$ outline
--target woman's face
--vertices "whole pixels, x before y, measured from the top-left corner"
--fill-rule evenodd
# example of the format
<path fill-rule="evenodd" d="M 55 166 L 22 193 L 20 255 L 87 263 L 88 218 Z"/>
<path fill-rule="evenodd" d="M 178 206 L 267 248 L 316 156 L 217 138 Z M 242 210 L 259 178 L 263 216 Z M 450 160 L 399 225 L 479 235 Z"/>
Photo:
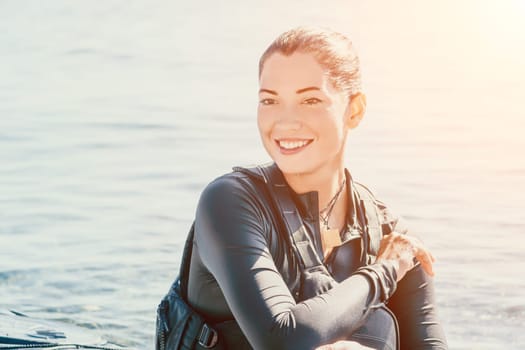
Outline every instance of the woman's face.
<path fill-rule="evenodd" d="M 275 52 L 265 61 L 259 83 L 258 127 L 265 149 L 284 173 L 311 173 L 326 167 L 338 169 L 342 164 L 344 146 L 349 125 L 347 121 L 350 116 L 349 99 L 345 93 L 335 88 L 329 79 L 325 71 L 310 54 L 297 53 L 287 56 Z"/>

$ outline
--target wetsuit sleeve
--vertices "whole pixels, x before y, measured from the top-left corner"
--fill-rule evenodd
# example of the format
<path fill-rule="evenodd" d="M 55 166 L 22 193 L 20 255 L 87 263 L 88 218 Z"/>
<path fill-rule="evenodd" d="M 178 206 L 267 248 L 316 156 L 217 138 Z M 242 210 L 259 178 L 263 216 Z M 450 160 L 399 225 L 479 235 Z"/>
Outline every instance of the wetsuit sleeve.
<path fill-rule="evenodd" d="M 447 343 L 443 329 L 439 321 L 436 309 L 434 291 L 433 278 L 426 274 L 418 262 L 415 267 L 406 274 L 398 284 L 397 289 L 388 302 L 388 306 L 394 313 L 398 321 L 400 332 L 401 350 L 437 350 L 448 349 Z M 411 234 L 409 227 L 406 222 L 400 217 L 394 214 L 382 203 L 378 206 L 382 211 L 384 222 L 383 226 L 400 233 Z"/>
<path fill-rule="evenodd" d="M 420 350 L 443 350 L 448 348 L 444 332 L 438 318 L 435 302 L 434 289 L 432 277 L 428 276 L 419 264 L 406 274 L 402 280 L 398 282 L 398 288 L 389 301 L 388 306 L 394 313 L 398 321 L 400 331 L 401 349 Z"/>
<path fill-rule="evenodd" d="M 203 263 L 217 281 L 226 300 L 237 322 L 250 343 L 256 349 L 312 349 L 320 345 L 330 343 L 347 337 L 361 325 L 370 307 L 380 303 L 392 295 L 396 286 L 396 276 L 393 266 L 386 264 L 374 264 L 374 271 L 365 271 L 351 276 L 327 292 L 302 302 L 296 303 L 274 263 L 268 247 L 268 223 L 254 198 L 255 194 L 244 188 L 237 179 L 222 177 L 210 184 L 202 194 L 197 210 L 195 232 L 195 242 Z"/>

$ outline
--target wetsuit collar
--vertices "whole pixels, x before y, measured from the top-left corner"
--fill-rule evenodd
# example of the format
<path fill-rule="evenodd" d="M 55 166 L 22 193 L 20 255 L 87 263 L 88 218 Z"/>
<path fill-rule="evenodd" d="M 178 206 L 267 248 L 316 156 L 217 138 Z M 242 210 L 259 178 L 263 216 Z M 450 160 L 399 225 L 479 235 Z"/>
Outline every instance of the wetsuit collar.
<path fill-rule="evenodd" d="M 318 191 L 312 191 L 299 194 L 294 191 L 289 185 L 288 187 L 302 217 L 307 220 L 313 222 L 319 221 L 319 212 Z M 252 176 L 262 181 L 266 181 L 264 175 L 258 166 L 252 167 L 234 167 L 233 171 L 239 171 Z M 345 167 L 345 172 L 347 184 L 346 189 L 351 200 L 354 194 L 352 179 L 350 172 Z M 352 200 L 349 201 L 349 211 L 346 216 L 353 221 L 355 210 Z M 276 167 L 280 172 L 280 170 L 274 162 L 263 165 L 262 166 Z"/>

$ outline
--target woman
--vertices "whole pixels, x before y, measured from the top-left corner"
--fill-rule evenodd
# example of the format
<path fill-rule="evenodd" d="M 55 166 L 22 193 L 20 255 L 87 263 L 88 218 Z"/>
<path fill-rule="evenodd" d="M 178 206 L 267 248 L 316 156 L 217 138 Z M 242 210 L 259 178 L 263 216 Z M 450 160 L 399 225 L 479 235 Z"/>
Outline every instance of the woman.
<path fill-rule="evenodd" d="M 315 277 L 314 289 L 305 292 L 306 279 L 291 245 L 273 218 L 275 211 L 261 181 L 247 171 L 227 174 L 210 183 L 201 195 L 196 214 L 194 243 L 188 282 L 188 302 L 194 309 L 219 328 L 230 320 L 240 328 L 238 343 L 229 348 L 282 349 L 314 349 L 330 343 L 336 349 L 358 349 L 361 344 L 374 346 L 367 336 L 359 338 L 357 334 L 366 325 L 375 309 L 387 303 L 399 328 L 399 339 L 402 349 L 446 349 L 447 345 L 433 305 L 432 265 L 433 259 L 429 251 L 399 223 L 382 203 L 373 199 L 383 237 L 375 241 L 370 226 L 370 212 L 364 220 L 363 196 L 371 196 L 363 186 L 354 182 L 344 164 L 345 147 L 348 133 L 359 125 L 365 111 L 366 99 L 360 88 L 359 62 L 350 41 L 342 35 L 328 30 L 311 28 L 296 28 L 280 35 L 262 55 L 259 66 L 259 91 L 258 126 L 263 144 L 289 189 L 311 243 L 327 269 Z"/>

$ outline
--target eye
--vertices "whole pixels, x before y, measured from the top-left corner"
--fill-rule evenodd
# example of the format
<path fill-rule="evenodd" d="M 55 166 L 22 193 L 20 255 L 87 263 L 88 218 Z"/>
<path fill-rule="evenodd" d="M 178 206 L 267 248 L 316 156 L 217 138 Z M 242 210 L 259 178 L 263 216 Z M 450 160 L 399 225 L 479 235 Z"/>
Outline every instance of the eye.
<path fill-rule="evenodd" d="M 305 99 L 303 102 L 303 104 L 309 105 L 313 105 L 318 104 L 322 102 L 320 99 L 315 97 L 310 97 L 312 98 Z"/>
<path fill-rule="evenodd" d="M 267 106 L 268 105 L 272 105 L 277 104 L 277 101 L 275 99 L 271 98 L 264 98 L 259 101 L 260 104 L 263 105 Z"/>

